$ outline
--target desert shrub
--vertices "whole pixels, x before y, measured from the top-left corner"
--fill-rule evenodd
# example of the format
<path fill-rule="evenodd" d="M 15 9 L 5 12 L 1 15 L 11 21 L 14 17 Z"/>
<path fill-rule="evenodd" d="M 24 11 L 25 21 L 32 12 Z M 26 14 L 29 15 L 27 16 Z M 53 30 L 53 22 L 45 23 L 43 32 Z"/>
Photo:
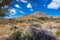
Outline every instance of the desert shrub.
<path fill-rule="evenodd" d="M 45 22 L 41 21 L 41 25 L 42 24 Z"/>
<path fill-rule="evenodd" d="M 60 23 L 60 21 L 56 21 L 56 23 Z"/>
<path fill-rule="evenodd" d="M 25 21 L 21 20 L 17 20 L 19 21 L 15 21 L 18 22 L 23 23 Z"/>
<path fill-rule="evenodd" d="M 36 24 L 31 24 L 31 26 L 39 26 Z"/>
<path fill-rule="evenodd" d="M 46 19 L 42 17 L 41 17 L 37 19 L 44 20 Z"/>
<path fill-rule="evenodd" d="M 30 24 L 25 23 L 21 23 L 20 26 L 25 27 L 29 25 Z"/>
<path fill-rule="evenodd" d="M 46 17 L 41 17 L 37 19 L 41 20 L 48 20 L 48 18 Z"/>
<path fill-rule="evenodd" d="M 12 26 L 14 27 L 10 28 L 10 30 L 14 30 L 18 29 L 17 26 Z"/>
<path fill-rule="evenodd" d="M 30 26 L 41 27 L 39 28 L 43 27 L 39 24 L 30 23 L 32 24 Z"/>
<path fill-rule="evenodd" d="M 57 37 L 60 37 L 60 31 L 57 31 L 56 33 Z"/>
<path fill-rule="evenodd" d="M 28 21 L 31 21 L 31 19 L 28 19 Z"/>

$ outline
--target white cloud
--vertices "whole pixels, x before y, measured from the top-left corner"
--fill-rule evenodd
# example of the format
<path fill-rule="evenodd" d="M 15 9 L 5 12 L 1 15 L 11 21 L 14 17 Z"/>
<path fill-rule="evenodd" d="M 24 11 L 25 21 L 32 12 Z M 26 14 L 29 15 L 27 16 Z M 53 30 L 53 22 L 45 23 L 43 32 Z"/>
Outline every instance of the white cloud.
<path fill-rule="evenodd" d="M 52 0 L 52 2 L 54 2 L 58 4 L 60 4 L 60 0 Z"/>
<path fill-rule="evenodd" d="M 19 12 L 23 14 L 26 14 L 24 12 L 20 10 Z"/>
<path fill-rule="evenodd" d="M 52 1 L 48 6 L 49 9 L 58 9 L 60 6 L 60 0 L 52 0 Z"/>
<path fill-rule="evenodd" d="M 13 8 L 8 10 L 11 15 L 12 15 L 16 14 L 16 10 Z"/>
<path fill-rule="evenodd" d="M 19 2 L 27 3 L 27 0 L 15 0 Z"/>
<path fill-rule="evenodd" d="M 60 6 L 57 4 L 53 2 L 49 4 L 48 7 L 48 8 L 53 9 L 58 9 Z"/>
<path fill-rule="evenodd" d="M 27 8 L 32 8 L 31 4 L 29 2 L 27 5 Z"/>
<path fill-rule="evenodd" d="M 33 11 L 33 9 L 30 9 L 30 11 Z"/>
<path fill-rule="evenodd" d="M 27 1 L 25 0 L 20 0 L 22 1 L 20 2 L 27 3 Z"/>
<path fill-rule="evenodd" d="M 17 4 L 15 4 L 15 7 L 20 8 L 22 8 Z"/>

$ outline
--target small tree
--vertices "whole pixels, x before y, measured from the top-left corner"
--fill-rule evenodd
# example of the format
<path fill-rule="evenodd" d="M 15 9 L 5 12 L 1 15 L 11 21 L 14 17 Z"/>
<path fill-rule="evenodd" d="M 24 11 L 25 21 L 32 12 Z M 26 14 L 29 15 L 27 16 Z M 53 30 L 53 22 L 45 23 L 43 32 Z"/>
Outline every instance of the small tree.
<path fill-rule="evenodd" d="M 12 0 L 3 0 L 0 4 L 0 8 L 7 5 L 11 5 L 10 4 Z"/>
<path fill-rule="evenodd" d="M 3 12 L 6 11 L 7 11 L 4 7 L 5 6 L 9 6 L 12 0 L 1 0 L 3 1 L 0 0 L 1 1 L 0 6 L 0 17 L 3 17 L 7 15 Z M 3 10 L 2 8 L 3 7 Z"/>

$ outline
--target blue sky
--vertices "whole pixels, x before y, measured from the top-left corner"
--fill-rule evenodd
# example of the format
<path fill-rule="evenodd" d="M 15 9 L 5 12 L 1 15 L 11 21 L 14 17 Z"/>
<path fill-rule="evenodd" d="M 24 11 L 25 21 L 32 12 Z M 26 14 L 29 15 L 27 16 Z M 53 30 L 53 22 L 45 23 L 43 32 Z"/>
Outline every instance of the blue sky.
<path fill-rule="evenodd" d="M 11 5 L 9 7 L 9 12 L 7 12 L 7 14 L 11 14 L 6 18 L 13 17 L 20 17 L 25 15 L 29 15 L 34 12 L 41 11 L 39 12 L 43 12 L 50 16 L 60 16 L 60 0 L 12 0 Z"/>

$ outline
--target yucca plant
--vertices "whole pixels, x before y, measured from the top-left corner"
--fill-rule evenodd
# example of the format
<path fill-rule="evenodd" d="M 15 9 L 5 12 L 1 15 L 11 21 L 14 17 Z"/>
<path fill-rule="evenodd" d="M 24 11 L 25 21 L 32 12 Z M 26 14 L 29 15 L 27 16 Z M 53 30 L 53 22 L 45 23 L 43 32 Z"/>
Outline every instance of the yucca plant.
<path fill-rule="evenodd" d="M 11 37 L 11 40 L 20 40 L 21 38 L 21 34 L 16 26 L 14 26 L 10 29 L 13 31 L 10 37 Z"/>
<path fill-rule="evenodd" d="M 20 40 L 21 36 L 20 32 L 16 30 L 15 30 L 13 34 L 11 35 L 13 35 L 13 39 L 16 40 Z"/>
<path fill-rule="evenodd" d="M 31 40 L 32 36 L 30 33 L 26 32 L 25 31 L 25 35 L 24 33 L 23 35 L 25 39 L 26 40 Z"/>

